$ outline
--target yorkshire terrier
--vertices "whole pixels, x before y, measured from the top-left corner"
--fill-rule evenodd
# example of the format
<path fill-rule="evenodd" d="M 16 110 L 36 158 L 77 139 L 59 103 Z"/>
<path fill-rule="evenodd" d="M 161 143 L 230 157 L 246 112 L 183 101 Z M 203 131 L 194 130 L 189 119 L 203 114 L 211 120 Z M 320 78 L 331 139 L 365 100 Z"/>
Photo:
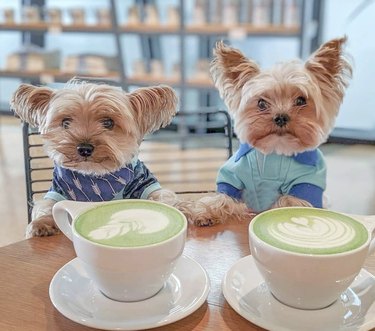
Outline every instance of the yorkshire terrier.
<path fill-rule="evenodd" d="M 278 64 L 269 70 L 261 70 L 253 60 L 247 58 L 238 50 L 219 42 L 216 47 L 210 69 L 214 83 L 234 120 L 234 130 L 240 142 L 239 150 L 220 168 L 217 178 L 217 193 L 213 196 L 206 196 L 197 201 L 193 211 L 194 215 L 193 221 L 196 225 L 205 226 L 225 222 L 231 219 L 243 219 L 253 214 L 272 208 L 291 206 L 311 206 L 323 208 L 323 195 L 326 185 L 326 167 L 323 156 L 318 148 L 327 138 L 332 129 L 344 96 L 344 92 L 352 73 L 352 69 L 343 49 L 346 38 L 332 40 L 324 44 L 304 63 L 298 60 Z"/>
<path fill-rule="evenodd" d="M 176 113 L 177 97 L 170 87 L 160 86 L 141 88 L 129 93 L 110 85 L 71 81 L 62 89 L 55 90 L 48 87 L 38 87 L 22 83 L 16 91 L 11 101 L 11 107 L 22 120 L 39 129 L 47 153 L 54 162 L 52 187 L 42 200 L 36 202 L 32 211 L 32 222 L 27 226 L 26 237 L 53 235 L 59 231 L 52 217 L 52 206 L 58 201 L 66 199 L 81 201 L 106 201 L 116 199 L 137 198 L 157 200 L 173 205 L 178 205 L 178 199 L 173 192 L 162 189 L 158 181 L 143 163 L 137 157 L 140 145 L 145 135 L 151 133 L 168 124 Z"/>

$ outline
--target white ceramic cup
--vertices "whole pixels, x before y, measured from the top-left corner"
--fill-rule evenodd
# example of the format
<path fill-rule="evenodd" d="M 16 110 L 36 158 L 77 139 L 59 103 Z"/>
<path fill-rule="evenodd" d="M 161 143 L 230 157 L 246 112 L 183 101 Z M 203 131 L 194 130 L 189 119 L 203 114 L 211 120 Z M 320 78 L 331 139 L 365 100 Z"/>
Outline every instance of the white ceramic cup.
<path fill-rule="evenodd" d="M 322 209 L 291 207 L 286 207 L 267 211 L 257 215 L 251 222 L 249 226 L 249 241 L 251 253 L 257 267 L 274 297 L 286 305 L 301 309 L 320 309 L 329 306 L 339 298 L 341 293 L 347 289 L 360 271 L 365 261 L 366 257 L 375 251 L 374 229 L 375 225 L 375 216 L 350 216 Z M 351 249 L 347 248 L 346 251 L 334 252 L 333 247 L 339 239 L 340 233 L 344 233 L 347 238 L 358 235 L 360 231 L 362 240 L 357 242 Z M 308 251 L 293 251 L 297 245 L 305 246 L 303 242 L 314 250 Z M 339 219 L 337 227 L 330 225 L 324 220 L 328 218 Z M 347 226 L 342 224 L 344 218 L 349 220 L 349 224 L 356 224 L 356 231 Z M 264 226 L 266 222 L 270 222 L 268 230 Z M 285 242 L 293 245 L 289 247 L 283 246 Z M 302 233 L 303 240 L 296 239 Z M 275 235 L 277 240 L 269 239 Z M 333 248 L 329 253 L 325 250 Z"/>
<path fill-rule="evenodd" d="M 65 201 L 58 202 L 53 209 L 53 216 L 58 227 L 73 243 L 75 251 L 87 273 L 102 293 L 113 300 L 122 301 L 137 301 L 147 299 L 160 291 L 173 271 L 176 262 L 183 252 L 187 230 L 187 220 L 181 212 L 174 208 L 158 202 L 147 200 L 133 200 L 129 199 L 100 203 Z M 171 237 L 157 243 L 133 247 L 119 247 L 95 242 L 86 238 L 76 230 L 76 221 L 84 217 L 85 222 L 90 222 L 90 215 L 99 215 L 104 206 L 114 207 L 117 211 L 123 207 L 132 209 L 132 205 L 138 211 L 144 204 L 158 208 L 158 212 L 165 212 L 182 221 L 181 229 Z M 134 230 L 134 225 L 127 225 L 129 229 Z"/>

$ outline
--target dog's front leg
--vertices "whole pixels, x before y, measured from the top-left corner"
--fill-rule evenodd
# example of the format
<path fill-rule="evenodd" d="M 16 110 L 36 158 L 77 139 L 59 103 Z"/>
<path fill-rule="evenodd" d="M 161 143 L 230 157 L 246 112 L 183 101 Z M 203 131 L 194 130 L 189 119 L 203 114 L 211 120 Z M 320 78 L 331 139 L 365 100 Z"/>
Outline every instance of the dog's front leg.
<path fill-rule="evenodd" d="M 186 217 L 189 222 L 192 222 L 192 209 L 193 203 L 190 201 L 185 201 L 181 199 L 180 198 L 175 192 L 165 189 L 160 189 L 151 193 L 148 197 L 148 199 L 161 202 L 169 205 L 174 207 L 182 212 Z"/>
<path fill-rule="evenodd" d="M 226 223 L 230 221 L 241 221 L 255 215 L 245 204 L 234 199 L 222 193 L 217 193 L 212 196 L 206 196 L 192 203 L 191 210 L 192 215 L 191 217 L 192 223 L 198 226 L 211 226 L 220 223 Z"/>
<path fill-rule="evenodd" d="M 291 207 L 295 206 L 298 207 L 313 207 L 311 203 L 305 200 L 289 195 L 284 195 L 280 197 L 279 198 L 271 207 L 272 208 Z"/>
<path fill-rule="evenodd" d="M 32 211 L 32 222 L 27 226 L 26 231 L 26 238 L 48 236 L 56 234 L 60 231 L 59 230 L 53 219 L 52 212 L 53 205 L 57 202 L 56 201 L 48 199 L 36 201 Z"/>

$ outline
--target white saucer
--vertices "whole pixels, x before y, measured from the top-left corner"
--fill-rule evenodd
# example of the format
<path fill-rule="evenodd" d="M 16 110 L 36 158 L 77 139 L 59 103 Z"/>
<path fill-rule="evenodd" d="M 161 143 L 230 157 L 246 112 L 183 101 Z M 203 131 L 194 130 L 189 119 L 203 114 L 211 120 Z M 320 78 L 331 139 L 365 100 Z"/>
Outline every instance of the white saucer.
<path fill-rule="evenodd" d="M 197 262 L 183 255 L 178 261 L 175 269 L 163 289 L 152 298 L 142 301 L 129 303 L 114 301 L 104 296 L 96 287 L 91 279 L 89 279 L 78 258 L 74 259 L 61 268 L 52 279 L 49 290 L 50 299 L 57 310 L 66 317 L 76 322 L 90 327 L 108 330 L 137 330 L 162 326 L 184 318 L 199 308 L 206 300 L 210 287 L 207 273 Z"/>
<path fill-rule="evenodd" d="M 269 330 L 286 331 L 339 331 L 370 330 L 375 327 L 375 276 L 363 269 L 350 286 L 333 305 L 324 309 L 316 310 L 300 310 L 284 305 L 275 299 L 269 291 L 256 267 L 252 256 L 248 256 L 237 261 L 227 273 L 223 282 L 223 294 L 232 308 L 243 317 L 256 325 Z"/>

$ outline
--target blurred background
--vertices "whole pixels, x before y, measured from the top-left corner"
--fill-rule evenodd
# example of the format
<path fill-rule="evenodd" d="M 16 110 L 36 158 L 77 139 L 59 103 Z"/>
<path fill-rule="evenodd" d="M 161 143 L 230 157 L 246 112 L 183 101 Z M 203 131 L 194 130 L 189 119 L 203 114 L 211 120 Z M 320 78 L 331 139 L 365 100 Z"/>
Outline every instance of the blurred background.
<path fill-rule="evenodd" d="M 354 213 L 375 213 L 374 196 L 375 162 L 375 89 L 372 79 L 375 75 L 375 39 L 372 35 L 375 27 L 375 0 L 120 0 L 92 0 L 88 1 L 64 0 L 0 0 L 0 183 L 5 189 L 0 194 L 1 232 L 12 227 L 13 217 L 19 223 L 16 234 L 0 241 L 0 245 L 21 238 L 26 218 L 22 139 L 21 126 L 9 109 L 9 98 L 21 82 L 59 87 L 73 77 L 77 76 L 112 83 L 130 91 L 138 87 L 159 84 L 167 84 L 175 88 L 180 98 L 179 110 L 189 112 L 207 112 L 207 116 L 193 118 L 187 121 L 173 123 L 168 129 L 187 133 L 216 131 L 220 126 L 217 117 L 209 115 L 212 110 L 226 110 L 211 82 L 208 67 L 214 45 L 220 39 L 236 47 L 265 67 L 281 61 L 296 58 L 306 59 L 320 44 L 334 37 L 348 35 L 348 51 L 354 59 L 354 74 L 328 145 L 323 146 L 332 168 L 329 179 L 332 208 Z"/>
<path fill-rule="evenodd" d="M 375 41 L 372 36 L 373 18 L 375 14 L 375 2 L 371 0 L 152 0 L 94 0 L 78 2 L 74 0 L 0 0 L 0 107 L 2 115 L 9 112 L 8 99 L 21 81 L 50 85 L 64 82 L 76 75 L 106 78 L 117 82 L 125 89 L 158 83 L 166 83 L 175 87 L 180 96 L 182 110 L 194 110 L 206 107 L 224 107 L 211 83 L 207 70 L 213 47 L 217 40 L 223 40 L 237 47 L 264 67 L 270 66 L 275 62 L 296 57 L 305 58 L 323 42 L 331 38 L 345 35 L 349 37 L 348 49 L 355 61 L 354 78 L 350 86 L 338 119 L 334 136 L 368 140 L 375 140 L 374 88 L 371 80 L 375 75 L 375 66 L 371 64 L 375 54 Z"/>

